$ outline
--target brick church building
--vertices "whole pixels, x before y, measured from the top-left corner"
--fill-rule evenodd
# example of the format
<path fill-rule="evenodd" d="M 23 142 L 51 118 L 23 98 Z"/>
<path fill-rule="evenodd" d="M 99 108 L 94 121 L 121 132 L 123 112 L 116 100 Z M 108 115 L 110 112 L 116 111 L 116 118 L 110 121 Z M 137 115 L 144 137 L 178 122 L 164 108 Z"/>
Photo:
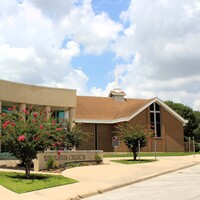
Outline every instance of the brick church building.
<path fill-rule="evenodd" d="M 78 96 L 77 97 L 76 119 L 76 123 L 81 123 L 82 130 L 88 132 L 92 133 L 92 135 L 87 143 L 81 147 L 81 149 L 96 150 L 102 150 L 106 152 L 113 152 L 112 139 L 114 136 L 114 128 L 118 122 L 126 122 L 133 125 L 139 124 L 144 125 L 150 124 L 154 126 L 154 131 L 157 133 L 153 140 L 149 140 L 146 147 L 142 150 L 150 152 L 154 150 L 154 139 L 156 140 L 157 151 L 162 152 L 172 152 L 174 151 L 179 152 L 184 151 L 184 142 L 183 127 L 188 121 L 184 119 L 162 101 L 158 98 L 144 99 L 137 99 L 125 98 L 125 93 L 119 89 L 116 89 L 110 92 L 109 97 Z M 117 149 L 118 152 L 128 151 L 128 150 L 124 143 L 120 141 L 120 145 Z"/>
<path fill-rule="evenodd" d="M 77 96 L 75 90 L 54 88 L 30 85 L 0 80 L 0 113 L 6 112 L 9 107 L 15 106 L 20 111 L 32 105 L 35 108 L 43 108 L 48 113 L 52 112 L 59 119 L 68 119 L 70 123 L 74 122 L 81 123 L 82 130 L 91 133 L 91 137 L 86 144 L 82 145 L 81 149 L 90 150 L 102 150 L 106 152 L 112 152 L 115 150 L 112 146 L 112 139 L 114 136 L 114 128 L 118 122 L 126 122 L 133 125 L 139 124 L 144 125 L 150 124 L 154 126 L 154 131 L 157 133 L 154 138 L 156 141 L 157 147 L 157 151 L 163 152 L 184 151 L 184 141 L 183 128 L 187 121 L 170 108 L 162 101 L 158 98 L 144 99 L 137 99 L 125 98 L 125 94 L 121 89 L 116 89 L 110 92 L 109 97 Z M 154 147 L 153 142 L 149 140 L 143 151 L 154 151 Z M 129 151 L 122 141 L 116 151 Z M 0 140 L 0 152 L 4 150 Z"/>

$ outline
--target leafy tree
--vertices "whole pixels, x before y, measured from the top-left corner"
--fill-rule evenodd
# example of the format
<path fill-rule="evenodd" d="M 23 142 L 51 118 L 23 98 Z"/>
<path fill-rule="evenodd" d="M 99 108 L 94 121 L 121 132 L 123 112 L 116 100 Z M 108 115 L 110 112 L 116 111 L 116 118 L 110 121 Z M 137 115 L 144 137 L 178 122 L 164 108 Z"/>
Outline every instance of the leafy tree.
<path fill-rule="evenodd" d="M 25 109 L 21 112 L 17 111 L 15 107 L 12 108 L 9 108 L 9 113 L 3 113 L 0 115 L 1 127 L 1 138 L 2 143 L 8 146 L 10 153 L 20 160 L 25 167 L 26 178 L 30 178 L 30 169 L 32 160 L 36 158 L 38 153 L 43 152 L 48 148 L 53 149 L 62 149 L 62 147 L 67 145 L 70 149 L 74 146 L 78 146 L 82 140 L 76 134 L 80 134 L 80 130 L 74 126 L 71 130 L 67 121 L 67 129 L 66 127 L 66 123 L 60 124 L 56 123 L 56 119 L 47 119 L 47 114 L 42 110 L 38 111 L 34 111 L 31 106 L 29 109 Z"/>
<path fill-rule="evenodd" d="M 165 101 L 166 104 L 181 116 L 185 119 L 189 120 L 188 121 L 188 122 L 184 128 L 184 136 L 187 138 L 195 135 L 194 131 L 198 126 L 198 121 L 194 111 L 193 110 L 193 109 L 180 103 L 175 103 L 171 101 Z"/>
<path fill-rule="evenodd" d="M 90 133 L 84 132 L 81 129 L 81 125 L 79 124 L 73 124 L 71 125 L 68 120 L 64 120 L 66 121 L 63 121 L 61 128 L 58 129 L 60 132 L 62 136 L 62 143 L 57 147 L 67 148 L 67 150 L 72 150 L 74 147 L 75 149 L 77 148 L 84 142 L 86 142 L 90 135 Z"/>
<path fill-rule="evenodd" d="M 196 142 L 198 142 L 199 144 L 200 140 L 200 112 L 198 111 L 194 111 L 194 114 L 198 125 L 197 128 L 194 129 L 194 134 Z"/>
<path fill-rule="evenodd" d="M 137 157 L 139 148 L 138 147 L 138 143 L 140 140 L 140 146 L 141 148 L 146 146 L 147 138 L 152 136 L 153 135 L 153 131 L 148 125 L 144 126 L 137 124 L 139 125 L 134 126 L 127 123 L 121 123 L 115 127 L 117 130 L 115 132 L 126 145 L 132 152 L 133 154 L 133 160 L 135 161 Z"/>

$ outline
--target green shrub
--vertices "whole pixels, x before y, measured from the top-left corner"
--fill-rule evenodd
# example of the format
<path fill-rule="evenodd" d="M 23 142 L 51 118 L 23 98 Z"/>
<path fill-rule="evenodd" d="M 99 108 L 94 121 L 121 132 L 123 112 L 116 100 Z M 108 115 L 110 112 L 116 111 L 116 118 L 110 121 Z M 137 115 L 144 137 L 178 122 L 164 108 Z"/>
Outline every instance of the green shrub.
<path fill-rule="evenodd" d="M 200 150 L 200 143 L 195 143 L 195 152 L 199 152 Z"/>
<path fill-rule="evenodd" d="M 71 168 L 81 166 L 81 163 L 75 162 L 71 162 L 73 163 L 66 163 L 67 168 Z"/>
<path fill-rule="evenodd" d="M 46 164 L 46 169 L 48 170 L 54 168 L 55 165 L 55 161 L 53 157 L 51 156 L 50 156 L 47 161 Z"/>
<path fill-rule="evenodd" d="M 95 156 L 95 160 L 97 164 L 100 164 L 102 161 L 101 155 L 100 157 L 97 153 Z"/>

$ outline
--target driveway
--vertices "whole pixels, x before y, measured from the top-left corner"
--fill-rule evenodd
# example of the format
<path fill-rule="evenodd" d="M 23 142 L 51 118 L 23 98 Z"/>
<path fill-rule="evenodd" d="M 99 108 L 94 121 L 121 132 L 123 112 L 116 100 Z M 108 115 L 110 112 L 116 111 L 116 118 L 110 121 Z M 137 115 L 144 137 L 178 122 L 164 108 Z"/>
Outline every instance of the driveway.
<path fill-rule="evenodd" d="M 115 190 L 102 194 L 86 198 L 88 200 L 111 200 L 109 199 L 118 200 L 133 200 L 133 199 L 152 200 L 200 200 L 200 164 L 192 167 L 174 172 L 167 174 L 154 178 L 138 183 Z"/>

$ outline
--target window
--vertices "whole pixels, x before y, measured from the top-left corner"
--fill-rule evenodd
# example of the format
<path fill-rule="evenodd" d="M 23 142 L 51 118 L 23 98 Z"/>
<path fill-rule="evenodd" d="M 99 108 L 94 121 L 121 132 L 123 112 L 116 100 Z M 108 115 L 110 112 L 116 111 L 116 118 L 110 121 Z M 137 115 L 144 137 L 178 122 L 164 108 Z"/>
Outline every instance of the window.
<path fill-rule="evenodd" d="M 154 103 L 150 105 L 150 121 L 151 127 L 154 131 L 155 133 L 155 137 L 161 137 L 161 121 L 160 110 L 160 106 L 156 103 Z"/>
<path fill-rule="evenodd" d="M 52 115 L 57 121 L 57 123 L 59 123 L 63 124 L 65 118 L 65 114 L 64 111 L 60 110 L 54 110 Z"/>
<path fill-rule="evenodd" d="M 95 145 L 95 150 L 98 150 L 98 124 L 94 124 L 94 131 L 95 135 L 94 133 Z"/>
<path fill-rule="evenodd" d="M 2 106 L 2 113 L 9 113 L 10 112 L 9 108 L 12 108 L 12 106 Z M 16 109 L 17 109 L 17 108 L 16 107 Z"/>

